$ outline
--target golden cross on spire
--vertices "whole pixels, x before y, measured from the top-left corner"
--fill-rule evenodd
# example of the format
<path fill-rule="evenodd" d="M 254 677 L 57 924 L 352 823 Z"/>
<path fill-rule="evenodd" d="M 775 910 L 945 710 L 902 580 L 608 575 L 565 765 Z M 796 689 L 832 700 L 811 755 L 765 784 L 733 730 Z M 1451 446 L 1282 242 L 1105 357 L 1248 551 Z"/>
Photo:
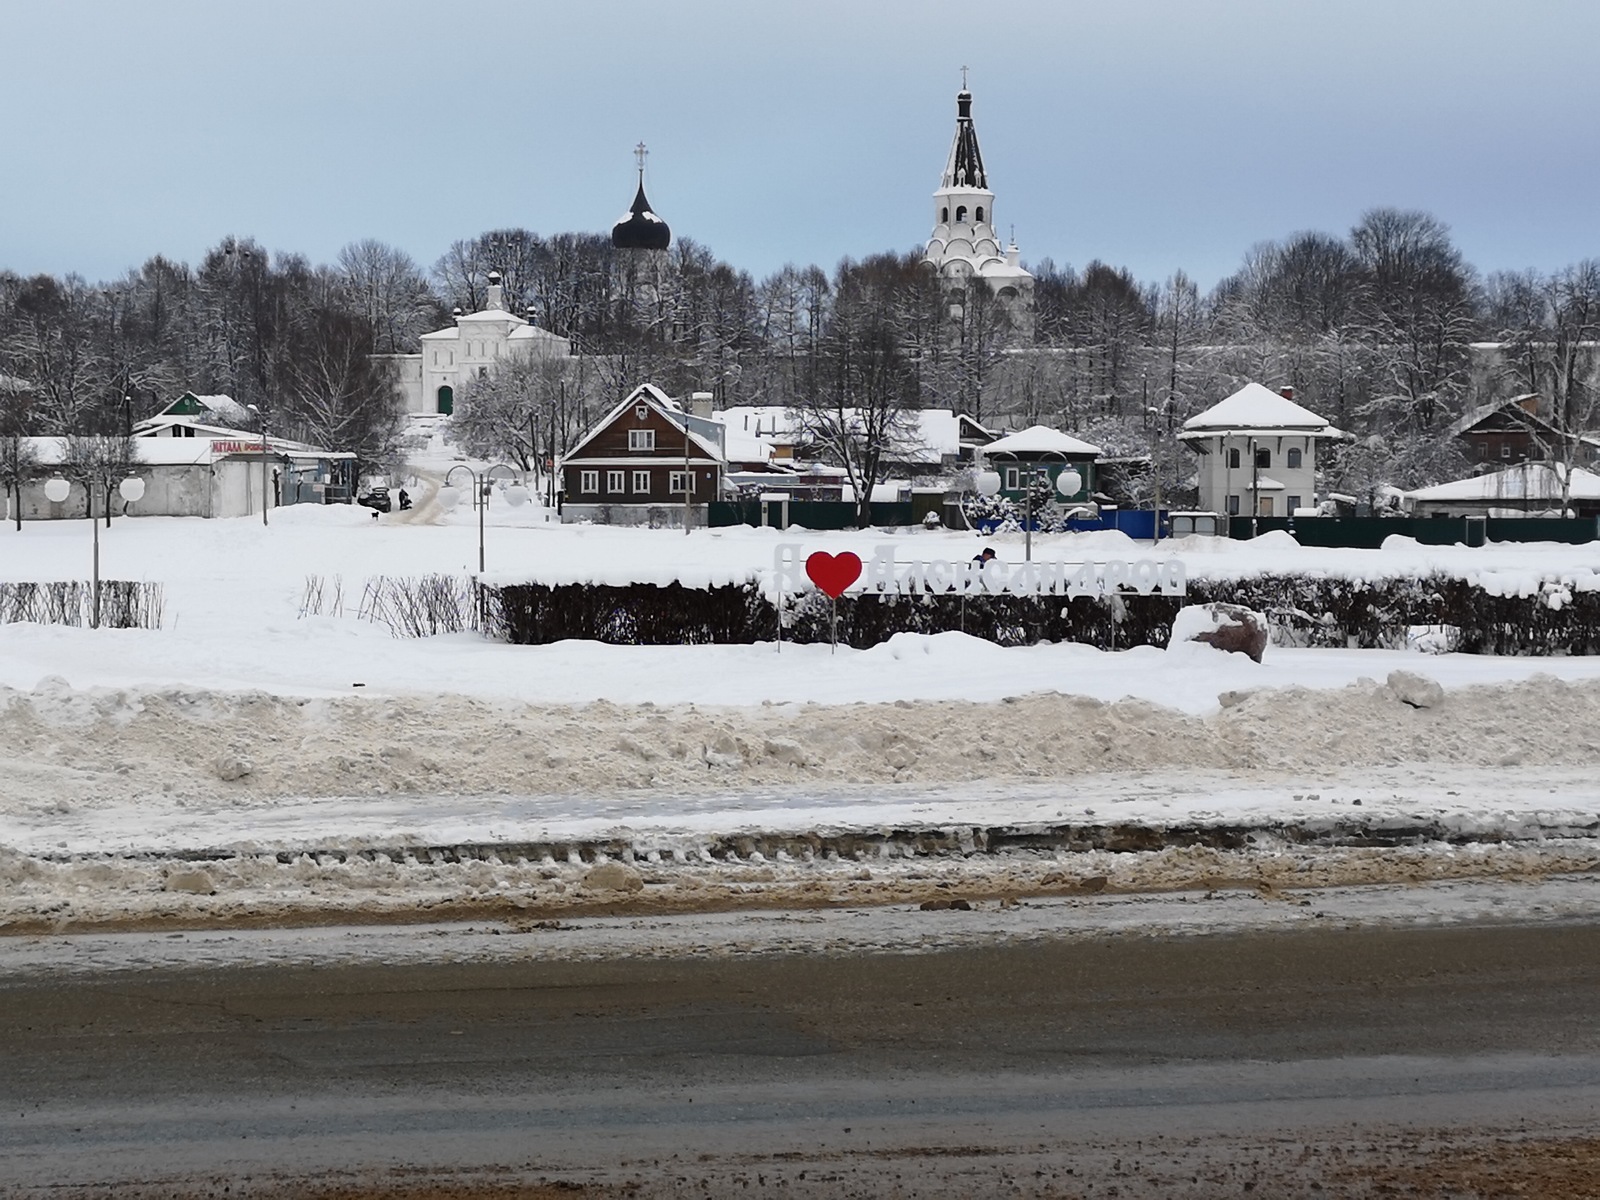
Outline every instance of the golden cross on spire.
<path fill-rule="evenodd" d="M 963 77 L 962 88 L 963 91 L 968 90 L 968 75 L 969 67 L 964 65 L 960 68 Z"/>
<path fill-rule="evenodd" d="M 641 141 L 635 148 L 635 153 L 638 169 L 642 175 L 648 151 L 645 144 Z"/>

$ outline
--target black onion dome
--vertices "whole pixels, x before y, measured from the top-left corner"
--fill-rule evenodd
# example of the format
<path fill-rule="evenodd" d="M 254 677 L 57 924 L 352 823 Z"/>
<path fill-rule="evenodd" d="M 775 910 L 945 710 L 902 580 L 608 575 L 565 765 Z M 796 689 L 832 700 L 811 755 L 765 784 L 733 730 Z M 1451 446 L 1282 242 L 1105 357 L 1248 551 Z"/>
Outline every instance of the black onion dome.
<path fill-rule="evenodd" d="M 670 227 L 652 211 L 646 198 L 641 179 L 630 213 L 614 225 L 612 231 L 612 242 L 614 247 L 624 249 L 664 250 L 669 246 L 671 238 Z"/>

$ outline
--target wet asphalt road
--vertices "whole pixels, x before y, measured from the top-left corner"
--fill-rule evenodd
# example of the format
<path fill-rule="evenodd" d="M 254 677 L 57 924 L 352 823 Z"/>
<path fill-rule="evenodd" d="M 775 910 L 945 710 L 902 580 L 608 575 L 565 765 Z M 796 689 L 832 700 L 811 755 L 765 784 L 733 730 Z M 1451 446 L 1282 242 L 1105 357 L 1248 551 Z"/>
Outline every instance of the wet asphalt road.
<path fill-rule="evenodd" d="M 1018 1176 L 1023 1194 L 1097 1194 L 1086 1179 L 1138 1147 L 1166 1146 L 1168 1167 L 1210 1145 L 1218 1162 L 1256 1145 L 1338 1145 L 1339 1131 L 1520 1129 L 1600 1133 L 1600 929 L 1589 925 L 1337 930 L 1170 939 L 1129 937 L 904 956 L 126 972 L 61 981 L 21 977 L 0 981 L 0 1195 L 217 1194 L 289 1194 L 290 1181 L 368 1180 L 375 1196 L 423 1178 L 567 1180 L 599 1195 L 747 1194 L 756 1178 L 791 1195 L 888 1194 L 983 1194 Z M 1161 1181 L 1154 1157 L 1143 1182 L 1125 1181 L 1119 1195 L 1207 1195 L 1202 1168 Z"/>

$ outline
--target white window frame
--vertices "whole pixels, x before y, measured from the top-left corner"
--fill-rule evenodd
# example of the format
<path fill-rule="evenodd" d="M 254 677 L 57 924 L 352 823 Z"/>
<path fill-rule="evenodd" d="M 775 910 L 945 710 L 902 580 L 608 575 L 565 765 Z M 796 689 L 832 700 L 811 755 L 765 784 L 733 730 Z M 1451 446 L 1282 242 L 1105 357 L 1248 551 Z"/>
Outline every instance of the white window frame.
<path fill-rule="evenodd" d="M 580 492 L 597 495 L 599 491 L 599 470 L 582 470 L 580 476 Z"/>
<path fill-rule="evenodd" d="M 633 489 L 634 493 L 648 493 L 651 489 L 650 477 L 651 473 L 647 470 L 633 470 L 632 475 Z"/>
<path fill-rule="evenodd" d="M 1011 466 L 1006 468 L 1006 481 L 1005 486 L 1006 490 L 1014 491 L 1020 489 L 1022 485 L 1020 468 L 1015 466 Z"/>
<path fill-rule="evenodd" d="M 630 452 L 653 452 L 655 448 L 655 429 L 629 429 L 628 434 L 628 448 Z"/>
<path fill-rule="evenodd" d="M 682 470 L 673 470 L 670 475 L 670 481 L 669 494 L 683 495 L 691 489 L 686 486 L 686 481 L 692 488 L 692 473 Z"/>
<path fill-rule="evenodd" d="M 611 494 L 621 494 L 625 492 L 626 472 L 622 469 L 609 469 L 607 473 L 607 484 L 606 491 Z"/>

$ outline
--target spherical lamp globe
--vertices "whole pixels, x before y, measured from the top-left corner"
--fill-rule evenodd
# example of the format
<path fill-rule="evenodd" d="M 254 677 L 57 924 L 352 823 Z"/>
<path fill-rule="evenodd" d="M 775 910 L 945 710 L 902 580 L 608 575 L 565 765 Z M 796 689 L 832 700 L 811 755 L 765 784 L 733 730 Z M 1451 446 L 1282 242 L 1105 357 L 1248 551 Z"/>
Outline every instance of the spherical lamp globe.
<path fill-rule="evenodd" d="M 70 493 L 71 487 L 70 483 L 64 478 L 57 476 L 46 481 L 44 485 L 44 491 L 47 498 L 54 503 L 59 503 L 65 501 Z"/>
<path fill-rule="evenodd" d="M 1056 482 L 1056 490 L 1065 498 L 1069 498 L 1077 494 L 1083 486 L 1082 476 L 1076 470 L 1068 469 L 1057 475 Z"/>
<path fill-rule="evenodd" d="M 997 494 L 1001 486 L 1001 478 L 998 472 L 991 470 L 985 470 L 978 473 L 975 481 L 978 491 L 986 497 L 992 497 Z"/>
<path fill-rule="evenodd" d="M 529 490 L 521 484 L 513 484 L 504 488 L 503 494 L 508 504 L 513 507 L 517 507 L 528 502 L 529 498 Z"/>
<path fill-rule="evenodd" d="M 136 476 L 129 476 L 120 482 L 118 490 L 124 500 L 131 503 L 139 501 L 146 492 L 146 484 L 144 480 Z"/>
<path fill-rule="evenodd" d="M 459 503 L 461 496 L 460 488 L 447 485 L 439 488 L 436 494 L 436 500 L 443 509 L 447 511 L 451 510 Z"/>

